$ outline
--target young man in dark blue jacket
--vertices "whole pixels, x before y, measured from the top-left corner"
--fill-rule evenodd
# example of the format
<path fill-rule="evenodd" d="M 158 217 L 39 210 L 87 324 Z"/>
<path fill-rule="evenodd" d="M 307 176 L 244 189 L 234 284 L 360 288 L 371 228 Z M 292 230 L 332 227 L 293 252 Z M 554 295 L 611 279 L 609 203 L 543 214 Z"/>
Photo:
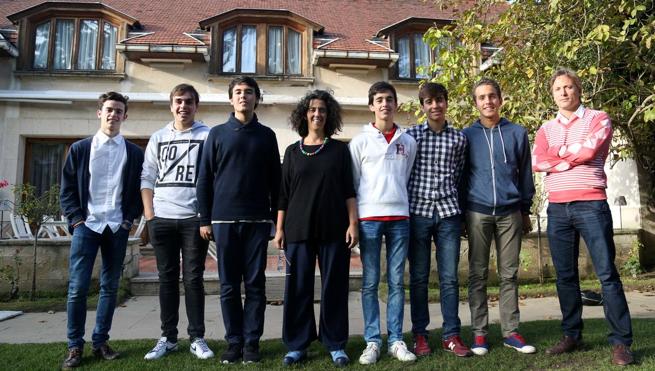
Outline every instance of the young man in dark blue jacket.
<path fill-rule="evenodd" d="M 83 352 L 88 290 L 98 248 L 102 256 L 99 299 L 97 307 L 96 322 L 92 337 L 94 355 L 105 360 L 115 359 L 119 356 L 107 343 L 117 297 L 117 292 L 126 250 L 128 235 L 134 219 L 140 217 L 142 210 L 139 182 L 144 155 L 140 148 L 120 135 L 121 124 L 127 117 L 127 97 L 115 92 L 100 95 L 97 116 L 100 120 L 100 128 L 94 136 L 75 142 L 71 147 L 65 162 L 62 175 L 60 202 L 73 234 L 70 255 L 67 309 L 68 355 L 63 364 L 63 369 L 80 366 Z"/>
<path fill-rule="evenodd" d="M 234 109 L 227 122 L 212 128 L 204 145 L 197 185 L 201 236 L 207 240 L 214 239 L 216 243 L 221 291 L 221 305 L 228 347 L 221 357 L 222 363 L 234 363 L 243 357 L 243 363 L 260 362 L 259 340 L 263 332 L 264 314 L 266 304 L 265 291 L 265 273 L 268 240 L 272 237 L 272 224 L 277 212 L 277 200 L 281 177 L 280 156 L 275 134 L 271 129 L 259 123 L 254 111 L 262 95 L 257 83 L 252 77 L 237 77 L 229 84 L 228 93 L 230 102 Z M 242 306 L 240 286 L 243 281 L 245 289 L 245 301 Z"/>
<path fill-rule="evenodd" d="M 473 98 L 480 115 L 478 120 L 462 131 L 468 142 L 467 166 L 462 177 L 467 183 L 465 192 L 466 200 L 466 219 L 469 247 L 469 302 L 474 343 L 471 349 L 475 355 L 485 355 L 488 351 L 487 331 L 488 327 L 487 286 L 490 246 L 494 239 L 497 255 L 497 264 L 500 283 L 500 300 L 499 304 L 501 328 L 505 345 L 522 353 L 533 353 L 537 350 L 526 342 L 518 332 L 519 321 L 518 292 L 517 280 L 522 233 L 527 233 L 532 229 L 529 216 L 532 199 L 535 191 L 532 177 L 530 148 L 526 129 L 499 116 L 503 98 L 497 81 L 483 78 L 473 86 Z"/>

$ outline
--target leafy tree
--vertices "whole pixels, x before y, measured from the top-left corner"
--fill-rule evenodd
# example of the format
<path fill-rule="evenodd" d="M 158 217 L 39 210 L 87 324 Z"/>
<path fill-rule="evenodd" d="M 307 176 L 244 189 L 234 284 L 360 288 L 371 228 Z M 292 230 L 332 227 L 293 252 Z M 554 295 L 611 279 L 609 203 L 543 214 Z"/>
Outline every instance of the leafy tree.
<path fill-rule="evenodd" d="M 470 89 L 481 75 L 498 80 L 503 90 L 504 106 L 502 115 L 527 127 L 532 138 L 540 126 L 555 115 L 556 107 L 552 99 L 548 83 L 553 71 L 561 65 L 576 70 L 583 82 L 583 105 L 606 111 L 611 117 L 615 133 L 610 158 L 610 165 L 623 158 L 633 157 L 638 164 L 642 210 L 642 240 L 646 249 L 650 249 L 651 264 L 655 264 L 655 3 L 651 0 L 479 0 L 475 2 L 464 0 L 433 0 L 436 6 L 461 9 L 454 24 L 445 28 L 431 28 L 424 36 L 424 41 L 440 52 L 435 64 L 425 67 L 432 80 L 444 84 L 449 90 L 449 117 L 458 127 L 466 126 L 478 118 L 470 97 Z M 490 59 L 483 63 L 480 45 L 493 45 L 499 49 Z M 421 114 L 418 105 L 414 101 L 403 108 Z"/>
<path fill-rule="evenodd" d="M 61 214 L 59 200 L 59 186 L 54 183 L 49 190 L 38 196 L 36 187 L 28 183 L 23 184 L 14 186 L 15 201 L 16 201 L 14 213 L 20 216 L 27 220 L 33 236 L 32 284 L 31 285 L 30 300 L 34 300 L 36 291 L 36 269 L 37 257 L 38 233 L 42 225 L 50 218 L 57 217 Z"/>
<path fill-rule="evenodd" d="M 652 0 L 519 0 L 509 3 L 503 0 L 479 0 L 470 7 L 471 1 L 435 1 L 437 6 L 466 8 L 451 27 L 430 29 L 423 38 L 430 46 L 439 50 L 439 57 L 435 63 L 427 67 L 434 80 L 448 87 L 450 98 L 449 117 L 459 126 L 467 125 L 477 119 L 477 113 L 471 103 L 470 90 L 480 74 L 496 79 L 503 89 L 504 106 L 502 115 L 527 127 L 532 136 L 547 119 L 554 117 L 556 109 L 547 83 L 554 69 L 561 65 L 576 70 L 583 81 L 583 104 L 608 112 L 613 121 L 617 139 L 612 148 L 611 161 L 633 156 L 640 166 L 649 172 L 651 185 L 655 176 L 655 6 Z M 480 72 L 483 44 L 492 44 L 499 48 Z M 415 102 L 404 108 L 420 114 Z M 650 202 L 655 198 L 655 188 L 650 188 Z"/>

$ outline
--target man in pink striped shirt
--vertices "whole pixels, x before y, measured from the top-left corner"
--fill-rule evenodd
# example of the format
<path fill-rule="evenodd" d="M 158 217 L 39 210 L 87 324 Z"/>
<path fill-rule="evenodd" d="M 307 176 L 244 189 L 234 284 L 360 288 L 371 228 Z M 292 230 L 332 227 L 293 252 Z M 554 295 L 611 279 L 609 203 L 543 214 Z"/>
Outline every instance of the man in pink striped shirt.
<path fill-rule="evenodd" d="M 563 338 L 546 353 L 555 355 L 578 350 L 582 343 L 582 305 L 578 272 L 579 236 L 584 239 L 602 287 L 604 311 L 610 330 L 608 340 L 613 347 L 612 362 L 618 365 L 626 365 L 634 362 L 630 347 L 632 340 L 631 320 L 622 284 L 614 262 L 615 256 L 612 219 L 606 196 L 606 176 L 604 168 L 612 136 L 611 118 L 604 112 L 588 109 L 581 105 L 581 81 L 572 70 L 559 68 L 549 82 L 554 100 L 559 110 L 556 118 L 544 124 L 537 132 L 533 150 L 533 171 L 546 173 L 545 183 L 549 198 L 548 215 L 548 236 L 553 263 L 557 276 L 556 283 L 562 315 Z"/>

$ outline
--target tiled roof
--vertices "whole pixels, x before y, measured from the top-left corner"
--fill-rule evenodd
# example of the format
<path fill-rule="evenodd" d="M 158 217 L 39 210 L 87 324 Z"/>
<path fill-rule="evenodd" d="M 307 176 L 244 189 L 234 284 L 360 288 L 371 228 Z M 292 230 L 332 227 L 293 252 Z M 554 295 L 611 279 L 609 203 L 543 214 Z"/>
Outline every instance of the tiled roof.
<path fill-rule="evenodd" d="M 416 0 L 331 0 L 309 1 L 299 0 L 291 1 L 269 0 L 186 0 L 182 1 L 164 0 L 102 0 L 98 1 L 78 0 L 69 0 L 68 2 L 99 2 L 107 5 L 138 20 L 146 35 L 131 39 L 127 43 L 141 44 L 198 45 L 198 41 L 185 34 L 197 31 L 200 21 L 235 8 L 268 9 L 285 9 L 302 16 L 324 27 L 324 33 L 320 38 L 333 38 L 337 40 L 325 46 L 324 49 L 357 51 L 387 51 L 384 47 L 369 42 L 380 30 L 410 17 L 442 19 L 455 19 L 462 8 L 440 9 L 432 1 Z M 7 18 L 7 16 L 45 2 L 41 0 L 0 0 L 0 29 L 15 28 Z M 471 0 L 453 2 L 461 4 L 471 4 Z"/>

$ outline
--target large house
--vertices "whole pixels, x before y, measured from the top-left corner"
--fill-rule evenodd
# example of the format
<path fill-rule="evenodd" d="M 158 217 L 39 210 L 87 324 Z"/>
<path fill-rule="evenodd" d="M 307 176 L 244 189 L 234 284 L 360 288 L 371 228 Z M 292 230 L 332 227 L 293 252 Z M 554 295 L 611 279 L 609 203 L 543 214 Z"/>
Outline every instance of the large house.
<path fill-rule="evenodd" d="M 417 67 L 429 64 L 437 54 L 422 41 L 422 34 L 430 27 L 450 24 L 470 1 L 457 1 L 458 6 L 440 7 L 428 0 L 325 0 L 321 1 L 199 0 L 172 1 L 112 0 L 86 1 L 0 0 L 0 178 L 13 183 L 30 182 L 43 190 L 59 180 L 63 160 L 68 147 L 74 141 L 93 134 L 97 130 L 96 99 L 100 93 L 114 89 L 130 96 L 129 118 L 123 126 L 123 134 L 144 147 L 150 134 L 170 120 L 168 93 L 173 86 L 182 82 L 192 83 L 201 94 L 200 108 L 196 117 L 211 126 L 224 122 L 231 109 L 227 97 L 227 84 L 236 75 L 251 75 L 258 80 L 263 90 L 263 100 L 257 111 L 260 120 L 276 132 L 281 150 L 298 138 L 288 127 L 288 116 L 299 98 L 309 89 L 329 89 L 343 106 L 345 127 L 339 138 L 348 140 L 372 117 L 367 105 L 367 89 L 374 81 L 387 80 L 397 86 L 400 103 L 415 98 L 420 79 L 426 77 Z M 623 208 L 623 225 L 638 226 L 638 195 L 635 178 L 613 191 L 628 198 L 628 206 Z M 405 125 L 415 122 L 413 114 L 398 114 L 398 123 Z"/>

